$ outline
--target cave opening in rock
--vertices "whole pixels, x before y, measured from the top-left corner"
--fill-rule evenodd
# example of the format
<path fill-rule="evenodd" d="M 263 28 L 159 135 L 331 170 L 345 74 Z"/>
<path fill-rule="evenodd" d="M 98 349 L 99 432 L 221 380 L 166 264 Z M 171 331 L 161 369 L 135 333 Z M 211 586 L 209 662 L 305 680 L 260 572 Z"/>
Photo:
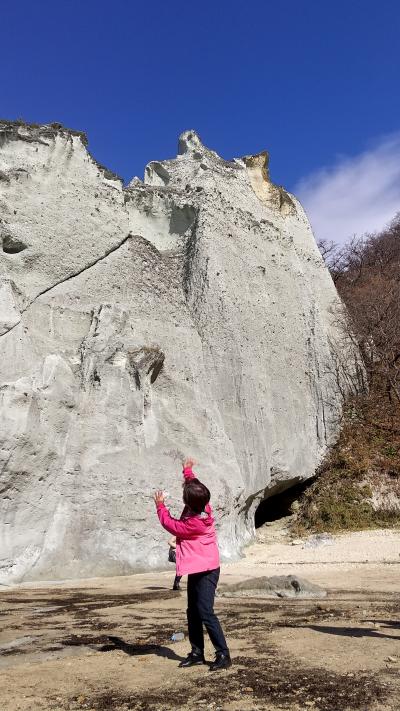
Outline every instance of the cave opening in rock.
<path fill-rule="evenodd" d="M 259 528 L 265 524 L 273 522 L 294 514 L 293 505 L 301 496 L 311 483 L 311 480 L 306 482 L 302 482 L 269 497 L 260 502 L 255 512 L 255 529 Z"/>
<path fill-rule="evenodd" d="M 15 238 L 9 235 L 3 236 L 2 245 L 2 249 L 4 253 L 11 254 L 16 254 L 26 249 L 27 245 L 21 240 Z"/>

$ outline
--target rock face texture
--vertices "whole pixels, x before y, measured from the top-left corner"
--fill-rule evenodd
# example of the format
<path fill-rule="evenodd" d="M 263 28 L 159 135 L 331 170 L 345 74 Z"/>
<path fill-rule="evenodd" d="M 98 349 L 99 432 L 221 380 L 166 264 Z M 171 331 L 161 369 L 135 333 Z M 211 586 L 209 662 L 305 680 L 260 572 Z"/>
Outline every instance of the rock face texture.
<path fill-rule="evenodd" d="M 125 188 L 122 180 L 102 167 L 87 152 L 85 135 L 56 125 L 40 126 L 1 122 L 0 137 L 0 582 L 118 574 L 166 564 L 166 536 L 156 521 L 151 494 L 156 487 L 170 491 L 172 510 L 179 514 L 181 492 L 180 457 L 190 453 L 199 463 L 198 474 L 211 489 L 223 555 L 233 557 L 254 533 L 254 512 L 261 499 L 312 475 L 336 432 L 342 397 L 338 389 L 335 314 L 339 299 L 313 238 L 307 218 L 296 199 L 269 181 L 266 153 L 227 162 L 203 145 L 193 130 L 181 135 L 177 159 L 148 164 L 143 182 L 136 178 Z"/>

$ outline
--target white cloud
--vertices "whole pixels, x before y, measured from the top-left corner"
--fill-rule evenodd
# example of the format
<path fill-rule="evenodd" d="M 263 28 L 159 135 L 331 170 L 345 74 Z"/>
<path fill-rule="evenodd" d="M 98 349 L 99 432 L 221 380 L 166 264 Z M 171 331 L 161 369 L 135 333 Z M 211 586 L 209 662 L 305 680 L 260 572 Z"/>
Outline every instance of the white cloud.
<path fill-rule="evenodd" d="M 400 210 L 400 133 L 385 138 L 370 149 L 352 158 L 342 157 L 332 166 L 313 173 L 299 181 L 293 192 L 298 196 L 307 212 L 317 239 L 326 239 L 342 243 L 355 234 L 360 237 L 364 233 L 382 229 Z"/>

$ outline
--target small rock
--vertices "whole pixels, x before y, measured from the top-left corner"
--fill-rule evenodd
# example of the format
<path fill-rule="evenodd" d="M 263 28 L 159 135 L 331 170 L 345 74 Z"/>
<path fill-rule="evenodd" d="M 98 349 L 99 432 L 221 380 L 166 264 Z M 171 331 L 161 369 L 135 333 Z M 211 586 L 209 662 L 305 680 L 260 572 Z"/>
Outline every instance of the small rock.
<path fill-rule="evenodd" d="M 171 640 L 174 642 L 183 641 L 185 638 L 185 636 L 183 632 L 176 632 L 178 633 L 174 633 L 171 637 Z"/>
<path fill-rule="evenodd" d="M 300 539 L 295 539 L 291 541 L 291 545 L 303 545 L 303 541 Z"/>
<path fill-rule="evenodd" d="M 399 661 L 396 657 L 390 656 L 388 656 L 385 660 L 385 661 L 393 663 L 395 663 Z"/>
<path fill-rule="evenodd" d="M 245 692 L 251 693 L 255 691 L 254 690 L 252 687 L 244 687 L 243 690 Z"/>

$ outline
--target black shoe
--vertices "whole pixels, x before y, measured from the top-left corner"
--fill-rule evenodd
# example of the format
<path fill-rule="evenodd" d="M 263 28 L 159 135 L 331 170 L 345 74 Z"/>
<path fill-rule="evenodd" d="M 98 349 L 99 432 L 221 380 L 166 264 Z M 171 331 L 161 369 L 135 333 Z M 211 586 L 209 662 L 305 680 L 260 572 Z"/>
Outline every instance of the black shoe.
<path fill-rule="evenodd" d="M 214 662 L 210 666 L 209 671 L 215 671 L 229 668 L 232 664 L 232 662 L 229 653 L 225 654 L 220 652 L 216 654 L 216 658 Z"/>
<path fill-rule="evenodd" d="M 206 664 L 206 662 L 203 654 L 195 654 L 192 652 L 190 652 L 185 660 L 183 661 L 179 664 L 179 668 L 183 668 L 190 667 L 196 665 Z"/>

